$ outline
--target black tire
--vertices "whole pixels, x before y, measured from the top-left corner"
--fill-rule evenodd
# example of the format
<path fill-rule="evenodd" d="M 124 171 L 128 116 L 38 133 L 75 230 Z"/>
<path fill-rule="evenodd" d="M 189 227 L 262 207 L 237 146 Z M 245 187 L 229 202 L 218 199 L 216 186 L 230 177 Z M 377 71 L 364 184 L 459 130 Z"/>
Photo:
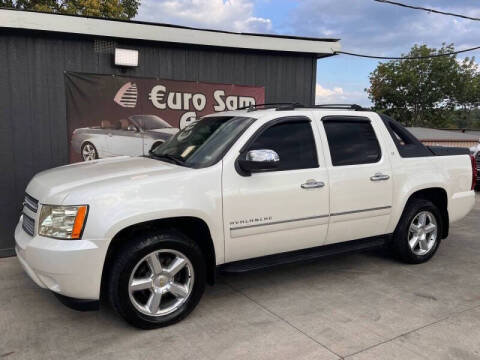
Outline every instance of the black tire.
<path fill-rule="evenodd" d="M 89 161 L 99 159 L 98 152 L 96 148 L 92 143 L 87 141 L 82 144 L 80 154 L 82 158 L 83 161 Z M 87 146 L 90 147 L 93 151 L 93 158 L 87 159 L 84 154 L 84 151 Z"/>
<path fill-rule="evenodd" d="M 206 267 L 204 258 L 201 250 L 195 242 L 179 231 L 171 229 L 156 231 L 148 231 L 136 233 L 131 239 L 127 239 L 126 245 L 118 252 L 112 263 L 108 285 L 108 297 L 114 310 L 133 326 L 143 329 L 152 329 L 171 325 L 185 318 L 197 305 L 204 292 L 206 279 Z M 185 256 L 193 267 L 194 274 L 193 281 L 193 286 L 190 293 L 183 304 L 176 310 L 168 314 L 160 316 L 150 316 L 138 311 L 130 299 L 129 290 L 130 277 L 136 266 L 144 257 L 153 252 L 164 249 L 173 250 L 178 252 Z"/>
<path fill-rule="evenodd" d="M 407 204 L 394 233 L 391 244 L 391 248 L 395 256 L 404 262 L 412 264 L 419 264 L 427 261 L 434 256 L 440 244 L 444 226 L 441 214 L 437 206 L 430 201 L 425 199 L 412 199 Z M 422 255 L 415 254 L 409 245 L 408 241 L 410 225 L 417 215 L 424 211 L 430 212 L 435 218 L 437 225 L 437 233 L 436 240 L 433 246 L 426 254 Z"/>

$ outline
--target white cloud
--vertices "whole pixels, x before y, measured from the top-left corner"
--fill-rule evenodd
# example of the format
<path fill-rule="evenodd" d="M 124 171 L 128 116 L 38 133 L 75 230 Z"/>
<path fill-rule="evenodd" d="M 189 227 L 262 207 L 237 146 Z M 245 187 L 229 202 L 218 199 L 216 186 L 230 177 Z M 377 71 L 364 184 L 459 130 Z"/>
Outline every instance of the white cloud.
<path fill-rule="evenodd" d="M 344 93 L 343 88 L 339 87 L 335 87 L 331 89 L 326 88 L 319 84 L 316 84 L 316 96 L 320 98 L 326 98 L 342 96 Z"/>
<path fill-rule="evenodd" d="M 371 106 L 371 104 L 366 93 L 361 91 L 348 91 L 344 90 L 344 88 L 337 86 L 330 88 L 325 87 L 317 83 L 316 86 L 316 104 L 358 104 L 364 106 Z"/>
<path fill-rule="evenodd" d="M 139 15 L 134 19 L 139 20 L 182 25 L 186 26 L 226 30 L 240 32 L 270 32 L 272 28 L 272 23 L 270 19 L 258 17 L 254 16 L 254 3 L 250 0 L 143 0 L 139 10 Z"/>

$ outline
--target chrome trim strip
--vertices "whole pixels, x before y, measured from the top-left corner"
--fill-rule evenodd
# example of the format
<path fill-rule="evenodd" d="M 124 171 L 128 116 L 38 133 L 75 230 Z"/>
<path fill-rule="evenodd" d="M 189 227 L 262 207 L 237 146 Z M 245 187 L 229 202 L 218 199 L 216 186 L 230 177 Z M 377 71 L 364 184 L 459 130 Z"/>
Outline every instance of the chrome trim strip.
<path fill-rule="evenodd" d="M 278 221 L 262 224 L 258 224 L 245 226 L 237 227 L 230 227 L 230 230 L 236 230 L 252 228 L 257 227 L 274 225 L 299 221 L 302 221 L 316 219 L 329 217 L 328 213 L 325 215 L 313 216 L 309 217 L 292 219 L 280 221 Z"/>
<path fill-rule="evenodd" d="M 323 215 L 307 217 L 278 221 L 267 223 L 236 227 L 230 227 L 230 230 L 238 230 L 266 226 L 281 224 L 286 223 L 301 221 L 310 220 L 329 217 L 332 216 L 338 216 L 357 213 L 372 211 L 383 210 L 391 208 L 393 206 L 384 206 L 380 207 L 366 209 L 356 210 L 349 211 Z"/>
<path fill-rule="evenodd" d="M 329 216 L 337 216 L 351 214 L 365 212 L 370 211 L 374 211 L 388 209 L 392 207 L 390 206 L 381 206 L 383 207 L 378 207 L 374 208 L 364 209 L 358 210 L 348 211 L 336 213 L 333 213 Z"/>

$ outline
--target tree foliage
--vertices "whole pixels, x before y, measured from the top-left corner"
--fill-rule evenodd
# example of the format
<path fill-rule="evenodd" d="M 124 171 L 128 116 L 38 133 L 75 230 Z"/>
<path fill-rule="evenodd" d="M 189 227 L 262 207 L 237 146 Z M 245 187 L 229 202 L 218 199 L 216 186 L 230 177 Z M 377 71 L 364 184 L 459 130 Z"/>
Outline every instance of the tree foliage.
<path fill-rule="evenodd" d="M 120 19 L 131 19 L 137 14 L 140 0 L 0 0 L 0 7 L 6 7 L 24 10 L 28 10 L 66 14 L 90 16 Z"/>
<path fill-rule="evenodd" d="M 459 122 L 463 116 L 465 125 L 470 121 L 472 110 L 478 108 L 480 101 L 480 77 L 478 67 L 474 59 L 465 58 L 462 62 L 457 61 L 455 54 L 421 59 L 394 60 L 378 64 L 377 68 L 370 74 L 370 88 L 366 90 L 376 109 L 394 116 L 408 126 L 421 126 L 448 127 L 456 118 Z M 405 57 L 423 57 L 450 53 L 454 51 L 454 45 L 444 45 L 439 49 L 429 48 L 425 45 L 415 45 Z"/>

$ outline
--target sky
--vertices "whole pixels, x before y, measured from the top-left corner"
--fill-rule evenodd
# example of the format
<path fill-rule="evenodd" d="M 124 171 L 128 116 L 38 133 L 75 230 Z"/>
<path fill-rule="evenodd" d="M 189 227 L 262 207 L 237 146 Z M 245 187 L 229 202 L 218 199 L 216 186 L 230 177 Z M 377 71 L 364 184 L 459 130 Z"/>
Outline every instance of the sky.
<path fill-rule="evenodd" d="M 344 51 L 384 56 L 399 56 L 407 53 L 414 44 L 425 44 L 431 47 L 439 47 L 444 43 L 454 43 L 457 50 L 480 45 L 480 21 L 474 21 L 399 7 L 370 0 L 142 0 L 136 20 L 157 22 L 204 28 L 244 32 L 266 33 L 324 38 L 338 38 Z M 318 60 L 317 72 L 316 103 L 354 103 L 366 106 L 372 105 L 364 89 L 369 87 L 369 76 L 378 64 L 377 60 L 358 58 L 345 55 L 339 55 Z M 477 17 L 480 17 L 480 3 L 476 0 L 432 0 L 428 1 L 396 0 L 404 3 Z M 480 59 L 480 50 L 459 55 L 460 59 L 466 56 L 475 56 Z"/>

